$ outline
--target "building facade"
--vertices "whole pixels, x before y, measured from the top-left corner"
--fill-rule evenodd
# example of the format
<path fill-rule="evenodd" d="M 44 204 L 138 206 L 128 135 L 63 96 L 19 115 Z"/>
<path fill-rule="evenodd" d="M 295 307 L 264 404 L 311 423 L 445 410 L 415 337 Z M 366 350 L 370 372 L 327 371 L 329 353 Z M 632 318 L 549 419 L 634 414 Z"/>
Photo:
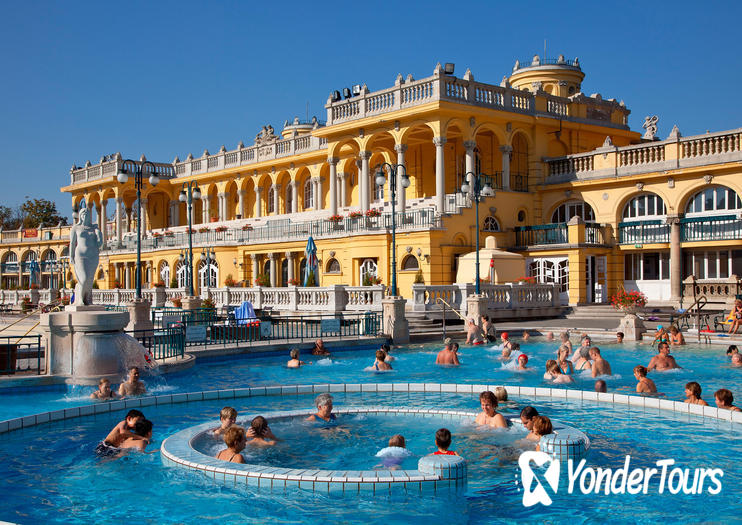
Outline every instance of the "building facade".
<path fill-rule="evenodd" d="M 524 275 L 560 285 L 563 304 L 604 302 L 620 286 L 645 292 L 652 301 L 677 301 L 682 293 L 682 281 L 691 274 L 700 280 L 727 279 L 742 274 L 742 231 L 740 197 L 741 129 L 686 138 L 675 129 L 665 141 L 655 138 L 655 122 L 648 122 L 645 137 L 627 127 L 629 110 L 621 102 L 581 92 L 584 75 L 578 60 L 535 58 L 516 65 L 499 85 L 477 82 L 470 70 L 460 78 L 439 64 L 428 78 L 398 77 L 391 87 L 372 92 L 365 86 L 331 93 L 326 104 L 326 121 L 286 121 L 280 133 L 265 125 L 250 147 L 240 142 L 236 148 L 153 164 L 161 181 L 154 187 L 145 182 L 141 197 L 143 282 L 184 286 L 189 272 L 182 254 L 188 243 L 188 208 L 179 198 L 185 182 L 197 185 L 202 197 L 193 203 L 190 234 L 194 245 L 194 288 L 219 287 L 232 280 L 250 287 L 256 280 L 272 286 L 288 286 L 303 277 L 306 240 L 312 235 L 318 248 L 318 285 L 391 282 L 391 196 L 388 173 L 383 187 L 376 184 L 376 172 L 384 163 L 403 166 L 411 184 L 405 189 L 397 176 L 396 202 L 398 293 L 409 298 L 415 276 L 431 286 L 455 282 L 458 256 L 474 250 L 477 232 L 471 197 L 461 193 L 461 185 L 475 173 L 485 175 L 495 195 L 482 198 L 479 207 L 479 236 L 495 236 L 497 247 L 525 255 Z M 125 159 L 118 154 L 72 169 L 70 184 L 61 189 L 71 195 L 73 205 L 95 209 L 106 238 L 98 278 L 99 288 L 134 287 L 136 208 L 133 180 L 121 185 L 115 178 Z M 3 285 L 24 276 L 12 263 L 24 260 L 25 250 L 3 240 Z M 63 244 L 51 245 L 56 257 L 62 257 Z"/>

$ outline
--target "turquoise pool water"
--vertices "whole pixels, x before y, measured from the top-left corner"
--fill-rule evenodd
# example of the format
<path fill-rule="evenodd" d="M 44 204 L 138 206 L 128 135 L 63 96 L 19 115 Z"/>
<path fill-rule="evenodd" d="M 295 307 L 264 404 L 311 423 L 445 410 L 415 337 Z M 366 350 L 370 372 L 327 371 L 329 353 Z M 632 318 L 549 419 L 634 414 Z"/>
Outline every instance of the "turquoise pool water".
<path fill-rule="evenodd" d="M 565 494 L 563 481 L 551 507 L 524 507 L 516 476 L 518 443 L 464 424 L 455 424 L 453 447 L 469 461 L 468 487 L 464 495 L 397 494 L 356 497 L 314 494 L 301 491 L 270 493 L 217 485 L 199 474 L 162 466 L 159 454 L 136 454 L 114 461 L 100 461 L 91 454 L 96 444 L 124 415 L 120 412 L 53 423 L 0 435 L 0 500 L 0 519 L 21 523 L 57 522 L 78 523 L 127 521 L 148 523 L 239 522 L 327 523 L 422 523 L 438 520 L 450 523 L 491 523 L 517 521 L 581 522 L 605 519 L 620 523 L 655 523 L 659 521 L 737 521 L 739 513 L 737 488 L 742 480 L 736 445 L 741 425 L 663 411 L 626 412 L 624 407 L 584 402 L 514 399 L 502 411 L 514 415 L 526 404 L 533 404 L 543 413 L 584 430 L 593 442 L 586 461 L 593 467 L 620 468 L 629 453 L 633 467 L 652 467 L 658 459 L 673 458 L 680 466 L 724 469 L 723 488 L 719 495 L 650 494 L 646 495 Z M 496 354 L 480 347 L 463 347 L 461 368 L 444 368 L 433 365 L 438 345 L 412 346 L 395 351 L 394 371 L 385 374 L 364 371 L 373 361 L 373 349 L 337 352 L 329 361 L 303 356 L 314 364 L 298 369 L 286 369 L 284 357 L 209 359 L 184 372 L 146 380 L 155 394 L 275 384 L 390 382 L 503 383 L 517 385 L 551 386 L 543 380 L 543 363 L 554 354 L 556 346 L 537 341 L 523 346 L 535 371 L 519 373 L 503 366 Z M 374 455 L 394 433 L 403 433 L 415 455 L 431 452 L 434 430 L 444 423 L 433 419 L 400 419 L 376 416 L 347 416 L 348 434 L 333 438 L 321 433 L 312 435 L 299 425 L 278 424 L 274 430 L 285 441 L 272 451 L 249 451 L 271 462 L 296 461 L 375 465 Z M 685 382 L 695 379 L 704 387 L 704 398 L 713 405 L 713 391 L 725 386 L 741 397 L 742 369 L 730 368 L 723 347 L 688 348 L 672 351 L 683 370 L 651 375 L 669 399 L 681 400 Z M 0 419 L 90 403 L 89 388 L 72 388 L 0 395 Z M 380 393 L 376 394 L 335 394 L 335 404 L 405 406 L 478 410 L 477 396 L 452 394 Z M 155 424 L 153 449 L 175 431 L 211 420 L 216 423 L 223 401 L 147 407 L 144 412 Z M 635 385 L 631 370 L 635 364 L 646 364 L 655 352 L 647 346 L 600 345 L 614 372 L 607 380 L 611 392 L 632 393 Z M 313 396 L 243 398 L 230 403 L 242 414 L 312 407 Z M 573 388 L 592 390 L 594 379 L 579 376 Z"/>
<path fill-rule="evenodd" d="M 394 371 L 381 373 L 363 370 L 373 364 L 375 348 L 335 352 L 331 358 L 319 359 L 310 355 L 302 355 L 302 359 L 313 364 L 297 369 L 289 369 L 284 366 L 289 356 L 279 356 L 252 358 L 245 356 L 200 359 L 194 367 L 182 372 L 144 379 L 151 393 L 159 394 L 280 384 L 388 382 L 436 382 L 482 384 L 504 383 L 528 386 L 551 386 L 543 377 L 545 361 L 554 357 L 558 345 L 533 339 L 521 348 L 530 358 L 528 365 L 532 370 L 519 373 L 499 360 L 500 353 L 482 346 L 461 348 L 461 366 L 454 368 L 440 367 L 433 364 L 440 344 L 412 345 L 392 350 Z M 649 373 L 659 389 L 668 399 L 684 400 L 684 384 L 690 381 L 698 381 L 704 390 L 703 398 L 713 406 L 713 392 L 720 388 L 728 388 L 742 400 L 742 368 L 731 368 L 723 347 L 715 346 L 696 347 L 689 345 L 672 351 L 682 369 Z M 29 393 L 0 394 L 0 420 L 44 411 L 88 404 L 91 387 L 58 387 Z M 611 363 L 613 375 L 606 379 L 610 392 L 634 394 L 636 382 L 633 376 L 633 367 L 638 364 L 647 365 L 657 349 L 635 344 L 614 345 L 597 343 L 604 357 Z M 572 385 L 556 385 L 560 387 L 593 390 L 595 380 L 584 372 L 575 375 L 576 382 Z"/>

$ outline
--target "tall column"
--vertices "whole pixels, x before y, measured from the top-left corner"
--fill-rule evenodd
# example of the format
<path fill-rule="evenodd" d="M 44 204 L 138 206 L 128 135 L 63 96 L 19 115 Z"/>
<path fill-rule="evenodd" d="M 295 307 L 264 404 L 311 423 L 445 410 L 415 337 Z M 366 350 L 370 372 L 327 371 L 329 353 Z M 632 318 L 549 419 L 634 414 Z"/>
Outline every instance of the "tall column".
<path fill-rule="evenodd" d="M 269 262 L 270 284 L 271 287 L 276 287 L 277 283 L 276 268 L 276 260 L 275 253 L 268 253 Z"/>
<path fill-rule="evenodd" d="M 505 145 L 500 147 L 500 151 L 502 152 L 502 184 L 504 190 L 510 190 L 510 159 L 512 151 L 512 146 Z"/>
<path fill-rule="evenodd" d="M 123 222 L 123 215 L 124 217 L 123 208 L 124 206 L 122 197 L 117 197 L 115 200 L 115 225 L 117 245 L 121 245 L 122 238 Z"/>
<path fill-rule="evenodd" d="M 670 281 L 671 295 L 670 300 L 679 304 L 682 296 L 682 261 L 681 236 L 680 217 L 677 215 L 667 215 L 667 221 L 670 225 Z"/>
<path fill-rule="evenodd" d="M 317 204 L 316 209 L 320 210 L 324 209 L 322 185 L 323 178 L 321 177 L 317 177 L 316 188 L 317 186 Z"/>
<path fill-rule="evenodd" d="M 289 280 L 295 279 L 294 278 L 294 253 L 292 252 L 286 252 L 285 254 L 288 262 L 287 265 L 288 269 L 287 276 Z"/>
<path fill-rule="evenodd" d="M 102 223 L 101 230 L 104 246 L 108 239 L 107 228 L 107 199 L 102 199 L 100 213 L 102 217 Z"/>
<path fill-rule="evenodd" d="M 130 263 L 126 262 L 125 265 L 125 280 L 124 285 L 126 289 L 131 289 L 131 271 Z"/>
<path fill-rule="evenodd" d="M 464 145 L 466 151 L 465 156 L 465 172 L 468 173 L 467 178 L 467 183 L 470 189 L 470 194 L 474 193 L 474 174 L 476 170 L 475 155 L 474 150 L 476 146 L 476 141 L 464 141 L 463 145 Z"/>
<path fill-rule="evenodd" d="M 208 223 L 209 221 L 209 214 L 208 216 L 209 209 L 208 202 L 209 204 L 208 195 L 204 193 L 201 198 L 202 204 L 202 223 Z"/>
<path fill-rule="evenodd" d="M 148 199 L 142 197 L 141 202 L 141 220 L 142 222 L 141 227 L 142 235 L 144 236 L 146 232 L 150 229 L 150 225 L 148 205 Z"/>
<path fill-rule="evenodd" d="M 121 267 L 120 263 L 116 263 L 114 266 L 114 280 L 119 283 L 121 282 Z"/>
<path fill-rule="evenodd" d="M 273 200 L 274 198 L 273 204 L 275 215 L 279 215 L 280 213 L 280 207 L 279 209 L 280 202 L 280 198 L 279 200 L 281 185 L 279 184 L 274 184 L 273 187 L 274 192 L 273 193 Z"/>
<path fill-rule="evenodd" d="M 239 200 L 238 205 L 240 216 L 243 219 L 247 218 L 246 211 L 246 190 L 242 189 L 238 193 L 238 198 Z"/>
<path fill-rule="evenodd" d="M 291 181 L 291 213 L 298 213 L 298 186 L 297 181 Z"/>
<path fill-rule="evenodd" d="M 359 155 L 361 159 L 361 171 L 359 177 L 359 182 L 361 211 L 365 213 L 370 207 L 369 171 L 369 161 L 372 154 L 370 151 L 361 151 Z"/>
<path fill-rule="evenodd" d="M 329 168 L 329 206 L 331 215 L 336 215 L 338 206 L 337 205 L 337 164 L 339 160 L 338 158 L 332 157 L 328 158 Z"/>
<path fill-rule="evenodd" d="M 217 216 L 219 221 L 223 221 L 226 220 L 225 194 L 223 192 L 217 194 Z"/>
<path fill-rule="evenodd" d="M 404 170 L 402 170 L 398 173 L 396 181 L 397 181 L 396 195 L 397 201 L 396 207 L 397 211 L 404 212 L 406 208 L 406 189 L 402 184 L 402 171 L 406 174 L 405 154 L 408 148 L 408 144 L 396 144 L 395 149 L 397 153 L 397 164 L 404 166 Z"/>
<path fill-rule="evenodd" d="M 259 274 L 259 260 L 257 254 L 251 254 L 250 257 L 251 257 L 252 283 L 253 287 L 255 285 L 255 281 Z"/>
<path fill-rule="evenodd" d="M 130 233 L 132 229 L 132 209 L 127 207 L 125 211 L 126 215 L 126 233 Z"/>
<path fill-rule="evenodd" d="M 257 187 L 256 190 L 256 217 L 262 217 L 262 201 L 263 187 Z"/>
<path fill-rule="evenodd" d="M 435 173 L 436 193 L 436 206 L 438 213 L 444 213 L 445 209 L 445 157 L 444 146 L 447 140 L 446 137 L 434 137 L 433 141 L 436 149 Z"/>
<path fill-rule="evenodd" d="M 340 173 L 340 207 L 347 207 L 348 203 L 346 195 L 346 183 L 347 173 Z"/>

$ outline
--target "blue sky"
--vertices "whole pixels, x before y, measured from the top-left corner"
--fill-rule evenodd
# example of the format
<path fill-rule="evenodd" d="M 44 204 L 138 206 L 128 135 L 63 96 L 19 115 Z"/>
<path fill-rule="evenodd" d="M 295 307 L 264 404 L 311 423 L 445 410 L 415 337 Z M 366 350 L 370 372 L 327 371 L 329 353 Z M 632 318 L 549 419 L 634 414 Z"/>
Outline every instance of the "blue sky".
<path fill-rule="evenodd" d="M 684 135 L 742 127 L 742 105 L 739 88 L 742 83 L 738 37 L 742 3 L 656 2 L 604 2 L 590 6 L 584 2 L 336 2 L 324 5 L 312 2 L 54 2 L 6 2 L 0 24 L 3 80 L 0 84 L 0 143 L 3 189 L 0 204 L 16 206 L 27 196 L 53 199 L 62 213 L 69 213 L 70 199 L 58 189 L 69 182 L 69 167 L 120 150 L 125 157 L 167 161 L 218 149 L 223 143 L 231 150 L 241 139 L 249 145 L 261 127 L 269 122 L 279 131 L 285 119 L 311 114 L 325 120 L 324 104 L 330 91 L 363 82 L 372 90 L 391 86 L 398 72 L 418 78 L 430 75 L 436 62 L 455 61 L 457 77 L 469 67 L 477 80 L 498 84 L 516 60 L 542 54 L 546 38 L 548 56 L 579 57 L 586 76 L 582 91 L 624 101 L 632 111 L 630 126 L 639 131 L 645 115 L 659 114 L 659 135 L 664 138 L 676 123 Z"/>

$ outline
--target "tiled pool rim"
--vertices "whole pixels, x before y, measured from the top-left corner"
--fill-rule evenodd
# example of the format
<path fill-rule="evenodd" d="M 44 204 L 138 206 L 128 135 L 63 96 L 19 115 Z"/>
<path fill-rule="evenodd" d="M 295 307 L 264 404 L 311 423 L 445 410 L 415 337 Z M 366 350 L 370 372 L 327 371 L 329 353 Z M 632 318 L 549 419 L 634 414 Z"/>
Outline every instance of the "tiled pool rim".
<path fill-rule="evenodd" d="M 352 493 L 368 490 L 377 491 L 390 491 L 402 487 L 406 490 L 456 490 L 465 486 L 467 472 L 465 459 L 457 456 L 424 456 L 418 461 L 418 470 L 378 470 L 356 471 L 346 469 L 334 470 L 284 468 L 265 465 L 228 463 L 201 452 L 195 444 L 213 438 L 206 435 L 217 425 L 216 421 L 211 421 L 176 432 L 162 442 L 161 454 L 165 465 L 200 471 L 216 481 L 270 489 L 283 489 L 296 488 L 316 491 Z M 554 420 L 554 433 L 541 438 L 541 448 L 560 460 L 578 459 L 584 455 L 589 448 L 590 442 L 586 434 L 573 427 Z M 438 416 L 445 419 L 473 421 L 478 412 L 426 408 L 347 406 L 333 410 L 338 415 L 371 414 L 416 417 Z M 280 411 L 248 415 L 241 423 L 245 425 L 257 415 L 262 415 L 270 422 L 285 419 L 307 418 L 317 410 L 302 410 Z M 509 424 L 525 431 L 523 425 L 518 416 L 509 416 Z"/>
<path fill-rule="evenodd" d="M 518 386 L 503 384 L 496 385 L 472 384 L 424 383 L 344 383 L 332 384 L 319 384 L 268 386 L 159 395 L 93 404 L 47 412 L 0 421 L 0 434 L 49 422 L 144 407 L 224 399 L 277 395 L 303 395 L 325 393 L 381 393 L 385 392 L 438 393 L 454 393 L 476 395 L 485 390 L 493 391 L 499 386 L 505 386 L 510 397 L 548 398 L 552 400 L 581 401 L 624 406 L 627 411 L 644 411 L 649 410 L 666 411 L 730 422 L 730 428 L 733 423 L 742 423 L 742 413 L 714 407 L 696 405 L 659 398 L 566 389 Z"/>
<path fill-rule="evenodd" d="M 165 465 L 199 471 L 215 481 L 272 490 L 301 489 L 323 492 L 334 492 L 351 493 L 399 490 L 456 490 L 465 487 L 467 470 L 464 458 L 457 456 L 437 456 L 420 458 L 417 470 L 371 470 L 359 471 L 346 469 L 324 470 L 317 468 L 285 468 L 266 465 L 229 463 L 205 454 L 193 445 L 203 440 L 206 434 L 215 427 L 216 421 L 210 421 L 175 433 L 162 442 L 161 455 Z M 416 417 L 423 417 L 435 415 L 452 420 L 472 420 L 477 414 L 468 411 L 391 407 L 343 406 L 332 411 L 337 415 L 375 414 L 406 415 Z M 305 418 L 317 412 L 315 408 L 261 413 L 270 422 L 285 419 Z M 258 414 L 247 415 L 248 422 Z"/>

